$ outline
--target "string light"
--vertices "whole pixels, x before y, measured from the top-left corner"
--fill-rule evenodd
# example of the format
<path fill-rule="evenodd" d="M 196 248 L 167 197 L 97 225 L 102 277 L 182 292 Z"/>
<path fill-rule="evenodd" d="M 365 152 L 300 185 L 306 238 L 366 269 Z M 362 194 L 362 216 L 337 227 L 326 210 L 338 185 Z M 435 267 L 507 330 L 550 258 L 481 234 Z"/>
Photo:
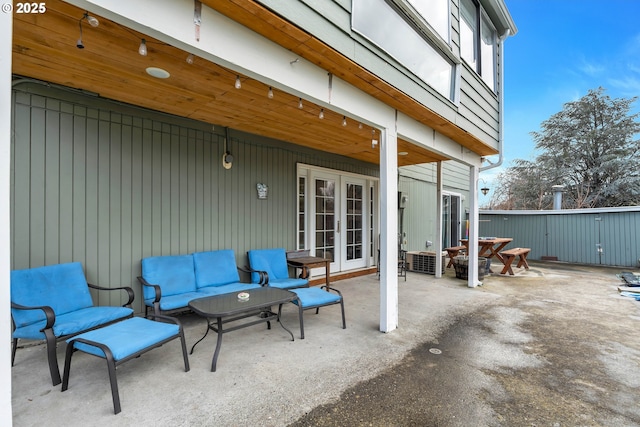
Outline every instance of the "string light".
<path fill-rule="evenodd" d="M 343 116 L 342 125 L 343 127 L 347 126 L 347 123 L 346 116 Z"/>
<path fill-rule="evenodd" d="M 194 56 L 193 54 L 189 54 L 186 59 L 186 62 L 189 64 L 193 64 L 194 60 Z"/>
<path fill-rule="evenodd" d="M 235 82 L 235 87 L 236 89 L 240 89 L 241 87 L 241 81 L 239 76 L 237 76 Z"/>
<path fill-rule="evenodd" d="M 320 111 L 318 118 L 319 116 L 319 119 L 324 119 L 324 111 L 323 107 Z"/>
<path fill-rule="evenodd" d="M 298 108 L 301 109 L 303 109 L 303 103 L 301 98 L 299 98 Z"/>
<path fill-rule="evenodd" d="M 138 51 L 138 53 L 142 56 L 147 56 L 148 50 L 147 52 L 146 40 L 143 38 L 141 41 Z"/>
<path fill-rule="evenodd" d="M 269 87 L 268 93 L 268 97 L 269 99 L 273 99 L 274 95 L 272 88 L 273 87 Z"/>

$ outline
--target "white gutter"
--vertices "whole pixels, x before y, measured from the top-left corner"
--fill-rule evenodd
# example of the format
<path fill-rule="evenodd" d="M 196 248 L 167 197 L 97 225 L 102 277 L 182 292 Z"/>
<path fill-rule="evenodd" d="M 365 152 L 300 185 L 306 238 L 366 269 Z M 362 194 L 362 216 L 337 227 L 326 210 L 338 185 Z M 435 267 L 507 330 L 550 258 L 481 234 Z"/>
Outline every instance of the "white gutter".
<path fill-rule="evenodd" d="M 490 164 L 480 168 L 479 172 L 495 168 L 501 165 L 504 157 L 503 153 L 504 133 L 504 61 L 505 63 L 504 54 L 504 42 L 511 33 L 511 29 L 506 29 L 504 33 L 499 37 L 500 43 L 500 73 L 499 96 L 499 129 L 498 146 L 499 156 L 498 161 L 494 163 L 487 159 L 484 159 Z"/>

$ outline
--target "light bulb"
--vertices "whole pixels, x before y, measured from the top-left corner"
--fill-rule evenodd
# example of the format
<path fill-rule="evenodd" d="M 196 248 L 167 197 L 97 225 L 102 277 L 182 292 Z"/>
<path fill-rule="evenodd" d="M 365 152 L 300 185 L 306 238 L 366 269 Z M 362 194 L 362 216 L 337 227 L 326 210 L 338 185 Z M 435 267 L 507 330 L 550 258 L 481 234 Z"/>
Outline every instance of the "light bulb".
<path fill-rule="evenodd" d="M 320 118 L 318 119 L 324 119 L 324 109 L 321 109 L 318 117 Z"/>
<path fill-rule="evenodd" d="M 189 64 L 193 64 L 194 60 L 194 58 L 193 54 L 189 54 L 186 59 L 186 62 Z"/>
<path fill-rule="evenodd" d="M 358 128 L 360 129 L 364 128 L 363 127 L 362 123 L 359 123 Z"/>
<path fill-rule="evenodd" d="M 343 127 L 348 125 L 347 124 L 346 116 L 343 116 L 342 125 Z"/>
<path fill-rule="evenodd" d="M 298 108 L 301 109 L 303 108 L 303 103 L 301 98 L 299 98 Z"/>
<path fill-rule="evenodd" d="M 141 42 L 138 51 L 141 56 L 147 56 L 147 48 L 145 39 L 141 39 Z"/>
<path fill-rule="evenodd" d="M 93 27 L 97 27 L 99 24 L 99 23 L 98 19 L 90 15 L 86 14 L 86 19 L 89 24 Z"/>
<path fill-rule="evenodd" d="M 274 95 L 273 91 L 271 87 L 269 87 L 268 94 L 268 98 L 271 99 L 275 96 Z"/>
<path fill-rule="evenodd" d="M 236 89 L 240 89 L 241 87 L 241 81 L 239 76 L 237 76 L 235 83 L 235 87 Z"/>

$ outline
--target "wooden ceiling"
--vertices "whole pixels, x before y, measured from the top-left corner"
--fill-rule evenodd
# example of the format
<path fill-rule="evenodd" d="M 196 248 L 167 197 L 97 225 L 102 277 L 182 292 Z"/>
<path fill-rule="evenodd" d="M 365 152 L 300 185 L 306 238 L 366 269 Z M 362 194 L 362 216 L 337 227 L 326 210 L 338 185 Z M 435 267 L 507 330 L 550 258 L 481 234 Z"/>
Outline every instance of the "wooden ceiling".
<path fill-rule="evenodd" d="M 75 47 L 80 33 L 79 22 L 85 11 L 58 0 L 48 0 L 45 14 L 14 14 L 13 33 L 13 74 L 97 93 L 103 97 L 155 110 L 268 137 L 377 164 L 379 160 L 379 147 L 372 147 L 372 129 L 347 118 L 347 126 L 342 126 L 344 116 L 324 108 L 324 119 L 319 119 L 320 107 L 303 99 L 303 109 L 298 108 L 299 98 L 276 90 L 272 99 L 267 98 L 268 86 L 241 75 L 241 89 L 234 88 L 237 73 L 196 56 L 192 64 L 185 62 L 188 53 L 96 15 L 100 23 L 98 27 L 92 27 L 84 20 L 82 38 L 84 49 Z M 202 2 L 227 14 L 240 13 L 239 22 L 255 26 L 261 22 L 263 32 L 286 48 L 295 43 L 294 51 L 342 78 L 376 92 L 377 97 L 392 105 L 399 103 L 407 109 L 407 96 L 399 97 L 397 91 L 369 76 L 368 83 L 362 80 L 362 70 L 333 51 L 327 53 L 327 47 L 300 30 L 292 31 L 289 24 L 272 14 L 264 15 L 265 11 L 250 0 L 210 1 Z M 420 120 L 430 122 L 432 127 L 481 154 L 488 147 L 456 127 L 450 129 L 439 126 L 433 120 L 445 120 L 420 106 L 410 104 L 408 113 L 418 114 Z M 443 156 L 399 139 L 397 151 L 409 154 L 397 156 L 399 166 L 448 160 Z M 156 79 L 145 72 L 147 67 L 159 67 L 171 74 L 167 79 Z M 148 56 L 140 56 L 137 51 L 142 38 L 147 40 Z M 380 138 L 377 129 L 374 138 Z M 288 34 L 288 41 L 281 38 Z"/>

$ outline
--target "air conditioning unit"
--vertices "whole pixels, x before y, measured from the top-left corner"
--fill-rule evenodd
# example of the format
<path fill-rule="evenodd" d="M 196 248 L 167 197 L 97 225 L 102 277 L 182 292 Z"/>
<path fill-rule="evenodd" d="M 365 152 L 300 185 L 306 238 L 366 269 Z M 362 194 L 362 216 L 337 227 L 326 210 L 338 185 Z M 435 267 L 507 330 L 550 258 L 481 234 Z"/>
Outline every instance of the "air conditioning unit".
<path fill-rule="evenodd" d="M 407 254 L 407 267 L 408 271 L 430 274 L 435 275 L 436 269 L 436 252 L 432 251 L 409 251 Z M 441 273 L 445 272 L 446 263 L 445 259 L 446 251 L 441 254 L 442 260 Z"/>

